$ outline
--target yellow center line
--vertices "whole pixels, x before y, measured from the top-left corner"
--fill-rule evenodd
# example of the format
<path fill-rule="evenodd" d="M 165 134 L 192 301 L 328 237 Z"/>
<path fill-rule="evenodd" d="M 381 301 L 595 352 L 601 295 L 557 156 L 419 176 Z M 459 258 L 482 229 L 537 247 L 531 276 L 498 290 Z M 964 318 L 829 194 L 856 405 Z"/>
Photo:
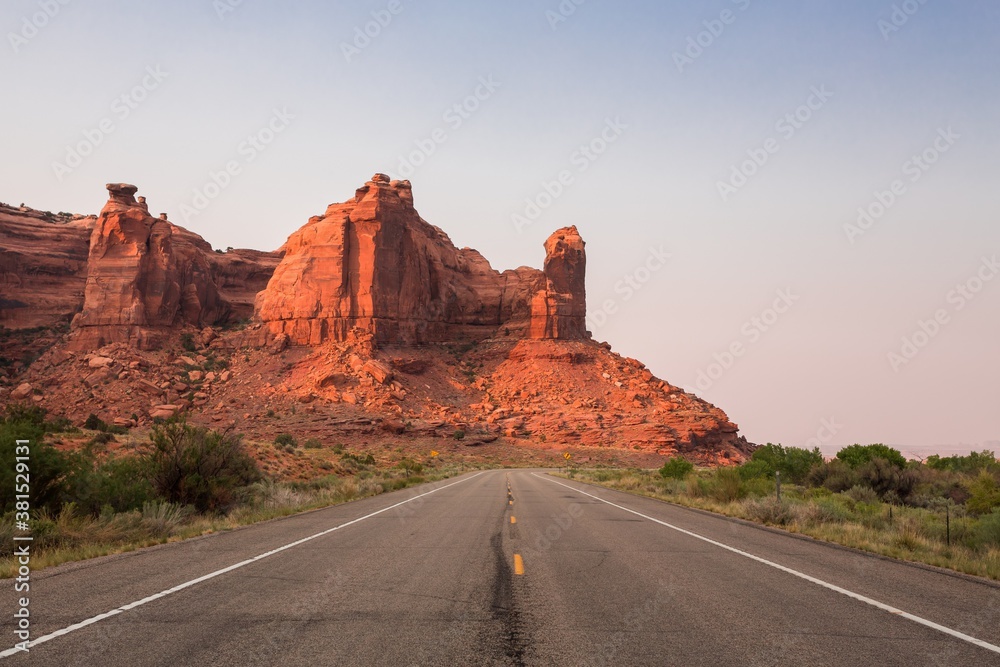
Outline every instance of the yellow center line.
<path fill-rule="evenodd" d="M 512 515 L 510 518 L 510 523 L 512 524 L 516 524 L 516 517 Z"/>
<path fill-rule="evenodd" d="M 515 575 L 524 575 L 524 564 L 521 555 L 515 553 L 514 558 L 514 571 Z"/>

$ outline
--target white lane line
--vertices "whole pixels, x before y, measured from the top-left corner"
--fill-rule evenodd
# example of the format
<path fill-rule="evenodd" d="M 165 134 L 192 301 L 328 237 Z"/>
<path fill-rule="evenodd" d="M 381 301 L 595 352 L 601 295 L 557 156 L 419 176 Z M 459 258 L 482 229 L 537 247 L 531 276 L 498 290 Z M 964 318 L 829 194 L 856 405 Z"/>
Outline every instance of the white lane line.
<path fill-rule="evenodd" d="M 41 644 L 112 617 L 232 571 L 360 522 L 437 492 L 468 481 L 484 473 L 480 472 L 469 477 L 412 497 L 406 500 L 280 547 L 210 573 L 131 603 L 122 606 L 84 620 L 30 641 L 28 647 L 33 648 Z M 0 658 L 6 658 L 24 651 L 14 647 L 0 652 Z"/>
<path fill-rule="evenodd" d="M 537 473 L 530 474 L 572 490 L 576 492 L 679 532 L 787 573 L 890 613 L 996 653 L 1000 653 L 1000 646 L 995 645 L 904 611 L 873 599 L 835 585 L 782 565 L 700 535 L 591 494 Z"/>

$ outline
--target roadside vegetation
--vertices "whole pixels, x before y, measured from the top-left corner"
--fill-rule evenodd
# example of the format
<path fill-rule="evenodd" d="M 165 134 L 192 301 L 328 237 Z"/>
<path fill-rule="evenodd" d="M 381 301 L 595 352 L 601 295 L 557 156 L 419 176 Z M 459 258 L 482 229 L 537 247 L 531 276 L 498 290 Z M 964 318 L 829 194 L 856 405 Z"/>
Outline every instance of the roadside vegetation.
<path fill-rule="evenodd" d="M 880 444 L 848 446 L 829 462 L 817 451 L 769 444 L 757 449 L 743 466 L 700 470 L 682 458 L 671 459 L 659 470 L 622 469 L 568 470 L 565 476 L 776 527 L 882 555 L 953 569 L 964 573 L 1000 579 L 1000 464 L 992 451 L 974 452 L 966 456 L 932 456 L 922 462 L 907 461 L 899 451 Z"/>
<path fill-rule="evenodd" d="M 51 444 L 52 435 L 80 430 L 64 419 L 47 420 L 44 409 L 10 405 L 0 420 L 0 540 L 0 578 L 12 577 L 17 569 L 13 559 L 15 527 L 15 440 L 30 440 L 30 527 L 33 569 L 189 538 L 450 477 L 461 469 L 432 459 L 424 463 L 409 459 L 379 467 L 373 455 L 348 452 L 341 444 L 331 449 L 340 460 L 333 473 L 304 482 L 278 482 L 265 476 L 237 433 L 215 431 L 176 420 L 157 424 L 149 434 L 149 441 L 128 452 L 111 453 L 107 445 L 115 436 L 97 422 L 86 425 L 97 432 L 80 451 L 62 452 Z M 286 433 L 275 447 L 294 448 L 296 442 Z M 306 447 L 321 448 L 319 441 L 309 440 Z"/>

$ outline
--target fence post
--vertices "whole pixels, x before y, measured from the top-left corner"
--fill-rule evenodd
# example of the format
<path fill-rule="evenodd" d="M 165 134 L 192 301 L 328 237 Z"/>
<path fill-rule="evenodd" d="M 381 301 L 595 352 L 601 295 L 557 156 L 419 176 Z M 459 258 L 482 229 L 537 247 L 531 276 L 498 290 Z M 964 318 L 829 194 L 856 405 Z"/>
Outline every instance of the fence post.
<path fill-rule="evenodd" d="M 776 494 L 777 500 L 780 504 L 781 498 L 781 484 L 780 471 L 776 471 L 775 475 L 776 481 Z"/>
<path fill-rule="evenodd" d="M 950 507 L 946 503 L 946 545 L 950 548 Z"/>

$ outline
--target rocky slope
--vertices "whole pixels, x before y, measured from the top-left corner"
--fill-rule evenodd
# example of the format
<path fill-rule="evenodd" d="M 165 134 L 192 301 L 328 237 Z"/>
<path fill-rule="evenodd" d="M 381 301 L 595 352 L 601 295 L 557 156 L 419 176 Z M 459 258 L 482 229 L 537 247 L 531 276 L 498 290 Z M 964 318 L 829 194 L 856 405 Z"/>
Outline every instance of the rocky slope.
<path fill-rule="evenodd" d="M 615 355 L 608 344 L 593 341 L 586 330 L 585 243 L 575 227 L 556 230 L 546 242 L 544 268 L 496 272 L 476 250 L 455 248 L 444 232 L 424 221 L 414 209 L 411 184 L 376 175 L 348 201 L 333 205 L 293 234 L 278 253 L 215 252 L 198 236 L 150 213 L 132 185 L 111 184 L 111 199 L 92 225 L 83 299 L 68 335 L 54 335 L 50 349 L 0 388 L 0 400 L 33 402 L 81 422 L 91 412 L 120 425 L 145 426 L 155 419 L 186 412 L 193 421 L 236 426 L 254 438 L 267 439 L 282 431 L 332 444 L 345 441 L 391 446 L 428 441 L 438 451 L 450 448 L 501 459 L 522 448 L 557 453 L 573 451 L 585 462 L 612 452 L 648 463 L 679 453 L 704 464 L 740 463 L 752 449 L 723 411 L 654 376 L 642 363 Z M 35 312 L 46 313 L 43 299 L 22 288 L 16 294 Z"/>

